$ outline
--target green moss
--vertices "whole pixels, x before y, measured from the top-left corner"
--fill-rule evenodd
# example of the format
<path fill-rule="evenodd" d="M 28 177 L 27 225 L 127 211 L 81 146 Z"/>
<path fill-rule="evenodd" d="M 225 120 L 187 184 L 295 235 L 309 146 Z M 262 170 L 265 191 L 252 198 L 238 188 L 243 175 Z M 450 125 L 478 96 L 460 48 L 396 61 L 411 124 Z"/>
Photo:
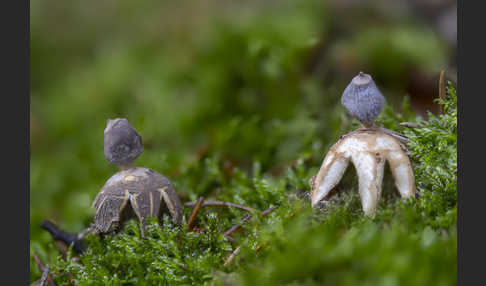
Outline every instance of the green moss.
<path fill-rule="evenodd" d="M 278 176 L 262 173 L 260 164 L 254 163 L 251 176 L 237 168 L 225 175 L 222 160 L 208 159 L 185 170 L 183 176 L 202 178 L 202 186 L 193 193 L 213 198 L 239 203 L 262 210 L 275 205 L 279 207 L 266 217 L 254 215 L 241 232 L 233 234 L 234 242 L 230 242 L 221 234 L 248 214 L 244 211 L 228 208 L 202 208 L 195 222 L 202 232 L 187 232 L 185 225 L 178 228 L 172 226 L 167 218 L 161 223 L 153 219 L 147 227 L 147 239 L 141 239 L 137 221 L 128 222 L 120 234 L 102 239 L 92 236 L 87 237 L 88 251 L 81 256 L 81 262 L 65 261 L 58 257 L 53 264 L 54 279 L 62 285 L 71 279 L 78 285 L 167 285 L 186 284 L 298 285 L 454 285 L 456 280 L 457 239 L 456 226 L 457 183 L 456 132 L 456 96 L 453 88 L 449 85 L 449 99 L 441 102 L 446 112 L 438 116 L 430 114 L 428 120 L 417 119 L 422 128 L 404 130 L 408 137 L 420 198 L 402 201 L 395 195 L 385 203 L 381 201 L 375 219 L 363 217 L 355 182 L 348 182 L 350 190 L 344 190 L 339 202 L 322 212 L 312 210 L 308 201 L 296 197 L 296 188 L 308 191 L 307 180 L 316 170 L 314 165 L 301 160 Z M 237 246 L 242 246 L 241 251 L 232 263 L 224 266 L 226 259 Z M 389 117 L 386 111 L 381 119 L 396 127 L 402 116 Z M 190 213 L 190 209 L 185 209 L 186 218 Z"/>
<path fill-rule="evenodd" d="M 422 209 L 424 218 L 434 227 L 447 227 L 456 221 L 457 203 L 457 96 L 454 87 L 449 82 L 447 100 L 437 100 L 443 107 L 445 113 L 438 116 L 429 113 L 429 118 L 427 121 L 419 120 L 418 123 L 422 124 L 423 128 L 408 130 L 405 134 L 411 139 L 409 145 L 413 158 L 416 163 L 415 172 L 421 197 L 420 206 Z"/>
<path fill-rule="evenodd" d="M 144 240 L 140 236 L 138 224 L 132 221 L 126 224 L 124 230 L 121 234 L 100 240 L 94 236 L 87 237 L 88 251 L 82 256 L 80 263 L 61 261 L 56 266 L 57 275 L 56 279 L 62 283 L 66 283 L 70 279 L 65 270 L 74 275 L 73 281 L 78 285 L 146 285 L 201 284 L 211 279 L 211 271 L 214 266 L 220 264 L 224 256 L 231 248 L 220 233 L 216 231 L 217 227 L 213 227 L 202 233 L 186 232 L 181 228 L 173 228 L 167 219 L 162 225 L 154 219 L 147 226 Z M 204 217 L 204 221 L 210 226 L 216 225 L 217 221 L 217 215 L 209 215 Z"/>

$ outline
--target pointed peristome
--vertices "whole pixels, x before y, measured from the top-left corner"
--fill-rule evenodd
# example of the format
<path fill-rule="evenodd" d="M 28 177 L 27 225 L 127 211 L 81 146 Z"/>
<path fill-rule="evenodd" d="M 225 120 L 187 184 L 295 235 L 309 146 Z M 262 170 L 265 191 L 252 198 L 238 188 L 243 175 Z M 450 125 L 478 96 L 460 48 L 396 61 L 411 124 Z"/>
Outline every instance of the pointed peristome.
<path fill-rule="evenodd" d="M 359 129 L 344 136 L 335 144 L 330 149 L 325 158 L 320 170 L 312 182 L 311 187 L 311 197 L 312 205 L 316 206 L 320 201 L 324 200 L 329 193 L 340 181 L 348 165 L 349 160 L 351 160 L 357 171 L 359 183 L 359 189 L 363 210 L 366 215 L 372 216 L 376 209 L 377 204 L 381 196 L 381 192 L 385 160 L 388 160 L 398 189 L 400 194 L 403 198 L 412 197 L 415 193 L 415 187 L 413 171 L 408 157 L 400 142 L 397 138 L 378 128 L 370 129 Z"/>

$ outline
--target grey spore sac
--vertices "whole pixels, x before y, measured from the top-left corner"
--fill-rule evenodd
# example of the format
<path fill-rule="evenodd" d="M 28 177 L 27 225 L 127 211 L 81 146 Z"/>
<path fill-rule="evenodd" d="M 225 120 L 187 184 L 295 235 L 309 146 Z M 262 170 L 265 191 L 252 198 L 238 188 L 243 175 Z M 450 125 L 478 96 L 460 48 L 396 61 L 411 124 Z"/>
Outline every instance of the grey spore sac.
<path fill-rule="evenodd" d="M 366 127 L 370 127 L 374 125 L 375 120 L 382 110 L 385 103 L 385 99 L 377 87 L 371 76 L 362 72 L 353 78 L 342 94 L 341 103 L 352 116 L 356 118 Z"/>
<path fill-rule="evenodd" d="M 114 119 L 107 120 L 107 125 L 104 131 L 104 155 L 108 161 L 117 165 L 122 168 L 130 167 L 132 163 L 144 150 L 142 143 L 141 137 L 137 132 L 130 124 L 127 119 L 121 118 Z"/>

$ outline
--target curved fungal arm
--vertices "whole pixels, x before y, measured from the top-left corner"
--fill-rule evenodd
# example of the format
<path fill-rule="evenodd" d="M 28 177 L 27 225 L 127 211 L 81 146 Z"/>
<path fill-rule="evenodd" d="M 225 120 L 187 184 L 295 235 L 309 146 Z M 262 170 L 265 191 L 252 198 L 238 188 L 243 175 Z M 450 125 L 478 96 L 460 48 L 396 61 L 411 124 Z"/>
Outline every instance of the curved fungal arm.
<path fill-rule="evenodd" d="M 315 179 L 311 186 L 312 190 L 311 195 L 312 206 L 316 206 L 319 202 L 326 197 L 329 193 L 339 182 L 344 174 L 347 167 L 349 163 L 349 158 L 340 154 L 337 154 L 331 149 L 328 153 L 325 158 L 322 166 Z"/>
<path fill-rule="evenodd" d="M 182 209 L 182 205 L 179 198 L 176 193 L 172 187 L 165 186 L 165 187 L 158 189 L 158 190 L 168 209 L 172 218 L 172 222 L 176 225 L 180 225 L 182 222 L 183 218 Z"/>
<path fill-rule="evenodd" d="M 407 155 L 403 151 L 399 150 L 400 151 L 393 151 L 388 153 L 387 158 L 389 163 L 395 180 L 395 184 L 402 198 L 406 198 L 411 197 L 415 194 L 416 189 L 415 188 L 414 176 L 410 161 Z"/>
<path fill-rule="evenodd" d="M 352 161 L 356 168 L 359 182 L 359 193 L 361 198 L 362 208 L 366 216 L 372 216 L 376 209 L 376 207 L 381 195 L 381 191 L 384 168 L 384 160 L 370 153 L 359 153 L 352 157 Z"/>

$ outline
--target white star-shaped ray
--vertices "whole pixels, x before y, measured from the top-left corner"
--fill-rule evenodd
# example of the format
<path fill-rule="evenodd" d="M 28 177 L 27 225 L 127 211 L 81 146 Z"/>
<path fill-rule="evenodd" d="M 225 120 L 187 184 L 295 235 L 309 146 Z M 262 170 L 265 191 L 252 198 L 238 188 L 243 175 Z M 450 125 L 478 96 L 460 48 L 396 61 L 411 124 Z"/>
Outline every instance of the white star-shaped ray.
<path fill-rule="evenodd" d="M 414 174 L 406 151 L 399 139 L 391 133 L 382 128 L 359 129 L 341 137 L 339 141 L 330 148 L 317 175 L 311 179 L 311 197 L 312 205 L 315 206 L 326 197 L 333 188 L 339 183 L 350 161 L 354 164 L 358 176 L 359 184 L 359 193 L 361 198 L 362 206 L 365 215 L 373 216 L 378 202 L 381 196 L 381 192 L 385 161 L 388 161 L 394 177 L 396 186 L 402 198 L 412 197 L 415 193 Z"/>

